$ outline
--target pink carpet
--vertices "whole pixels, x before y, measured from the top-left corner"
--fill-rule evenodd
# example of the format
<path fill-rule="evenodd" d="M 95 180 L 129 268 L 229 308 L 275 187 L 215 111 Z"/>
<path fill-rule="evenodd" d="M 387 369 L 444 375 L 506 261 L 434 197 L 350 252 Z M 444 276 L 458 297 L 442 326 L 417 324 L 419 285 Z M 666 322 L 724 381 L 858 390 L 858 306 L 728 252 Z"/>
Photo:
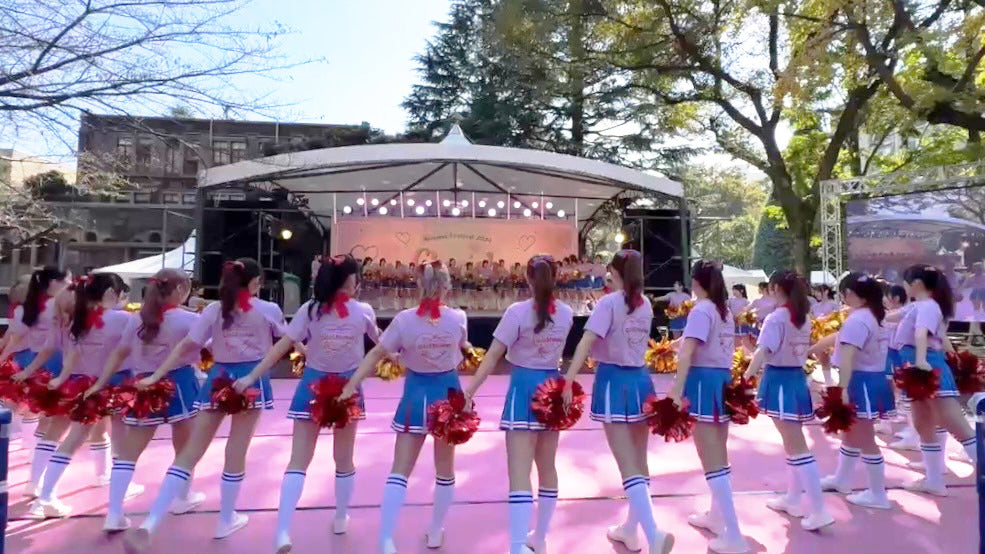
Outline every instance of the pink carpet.
<path fill-rule="evenodd" d="M 768 418 L 761 418 L 746 426 L 733 426 L 730 447 L 736 502 L 744 532 L 757 552 L 800 554 L 839 552 L 966 554 L 977 552 L 976 499 L 971 465 L 950 461 L 949 498 L 934 499 L 900 490 L 900 484 L 920 476 L 904 465 L 920 455 L 884 450 L 893 509 L 887 512 L 859 509 L 833 493 L 825 501 L 838 523 L 820 533 L 804 532 L 797 522 L 766 509 L 764 501 L 785 486 L 785 463 L 779 438 Z M 265 413 L 250 450 L 247 474 L 237 507 L 251 517 L 250 525 L 227 540 L 211 539 L 216 517 L 225 428 L 196 469 L 194 489 L 207 493 L 208 501 L 195 513 L 167 519 L 156 536 L 152 552 L 271 553 L 281 477 L 290 453 L 291 422 L 284 417 L 296 381 L 275 380 L 276 410 Z M 292 533 L 296 552 L 373 554 L 383 482 L 389 472 L 393 439 L 389 424 L 402 384 L 372 381 L 367 384 L 368 420 L 362 423 L 356 451 L 357 478 L 349 534 L 339 537 L 331 534 L 334 468 L 331 459 L 331 438 L 324 435 L 309 472 Z M 560 499 L 549 539 L 550 553 L 625 553 L 605 540 L 605 527 L 622 520 L 626 512 L 619 476 L 599 425 L 585 418 L 572 430 L 563 433 L 558 457 Z M 507 485 L 503 434 L 496 428 L 508 377 L 491 376 L 476 404 L 484 421 L 480 432 L 458 451 L 456 503 L 447 520 L 445 553 L 501 554 L 507 551 Z M 120 537 L 101 534 L 107 489 L 89 487 L 93 473 L 86 448 L 81 449 L 59 488 L 62 500 L 76 508 L 72 518 L 39 522 L 23 519 L 28 502 L 20 496 L 28 473 L 28 454 L 13 444 L 10 463 L 11 517 L 7 535 L 7 552 L 23 554 L 98 552 L 122 552 Z M 677 534 L 676 553 L 706 553 L 707 536 L 686 524 L 687 515 L 708 505 L 707 490 L 692 443 L 667 444 L 654 437 L 649 452 L 657 524 Z M 423 546 L 422 531 L 430 516 L 433 468 L 427 446 L 411 479 L 397 538 L 402 553 L 436 552 Z M 137 465 L 135 481 L 147 485 L 148 492 L 126 504 L 134 522 L 141 521 L 173 456 L 166 426 L 162 428 Z M 823 434 L 819 426 L 807 428 L 823 473 L 833 471 L 838 443 Z M 669 378 L 658 376 L 658 387 L 667 388 Z M 858 467 L 858 487 L 863 484 L 863 468 Z"/>

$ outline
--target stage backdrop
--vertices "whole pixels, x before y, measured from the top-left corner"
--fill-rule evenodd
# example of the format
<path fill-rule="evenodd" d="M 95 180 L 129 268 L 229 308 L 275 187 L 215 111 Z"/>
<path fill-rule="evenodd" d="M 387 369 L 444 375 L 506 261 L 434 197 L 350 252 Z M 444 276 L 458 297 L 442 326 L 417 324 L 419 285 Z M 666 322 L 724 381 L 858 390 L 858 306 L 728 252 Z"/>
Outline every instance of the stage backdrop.
<path fill-rule="evenodd" d="M 533 254 L 549 254 L 558 258 L 577 253 L 577 230 L 570 222 L 521 219 L 508 220 L 494 219 L 448 218 L 386 218 L 375 217 L 342 219 L 332 227 L 332 254 L 349 253 L 360 259 L 368 256 L 376 260 L 384 258 L 391 263 L 396 260 L 407 262 L 431 258 L 437 258 L 445 261 L 454 257 L 461 266 L 467 261 L 496 260 L 502 259 L 511 265 L 515 262 L 525 263 Z"/>

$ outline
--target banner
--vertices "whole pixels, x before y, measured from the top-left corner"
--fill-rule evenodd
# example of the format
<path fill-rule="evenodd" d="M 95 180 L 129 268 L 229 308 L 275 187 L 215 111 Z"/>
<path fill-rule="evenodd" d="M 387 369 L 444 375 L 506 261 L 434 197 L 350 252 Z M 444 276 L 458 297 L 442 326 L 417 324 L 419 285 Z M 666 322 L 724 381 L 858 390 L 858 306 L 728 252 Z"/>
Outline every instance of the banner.
<path fill-rule="evenodd" d="M 389 261 L 416 262 L 425 259 L 456 260 L 460 266 L 469 261 L 475 262 L 504 260 L 510 265 L 516 262 L 525 263 L 533 254 L 549 254 L 558 259 L 577 253 L 577 230 L 570 222 L 523 219 L 419 218 L 373 218 L 344 218 L 332 226 L 332 254 L 350 253 L 358 259 L 370 257 L 376 260 L 383 258 Z"/>

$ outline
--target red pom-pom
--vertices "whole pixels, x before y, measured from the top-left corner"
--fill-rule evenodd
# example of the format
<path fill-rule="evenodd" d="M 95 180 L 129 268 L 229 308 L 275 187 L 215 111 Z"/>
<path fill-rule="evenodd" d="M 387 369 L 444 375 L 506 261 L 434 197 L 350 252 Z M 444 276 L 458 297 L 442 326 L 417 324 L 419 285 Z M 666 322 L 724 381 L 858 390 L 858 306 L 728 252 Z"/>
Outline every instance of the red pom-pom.
<path fill-rule="evenodd" d="M 49 371 L 39 370 L 31 375 L 24 383 L 25 398 L 29 412 L 49 416 L 66 415 L 65 407 L 62 403 L 62 395 L 59 389 L 49 389 L 48 384 L 54 377 Z"/>
<path fill-rule="evenodd" d="M 894 381 L 897 387 L 901 390 L 913 401 L 920 401 L 929 399 L 935 397 L 940 385 L 940 371 L 936 369 L 929 371 L 918 368 L 912 364 L 907 363 L 897 369 L 894 373 Z"/>
<path fill-rule="evenodd" d="M 81 423 L 85 425 L 92 425 L 111 413 L 109 399 L 110 401 L 111 390 L 107 389 L 102 389 L 89 396 L 84 398 L 80 396 L 73 400 L 68 411 L 69 420 Z"/>
<path fill-rule="evenodd" d="M 84 393 L 95 383 L 96 378 L 88 376 L 72 376 L 63 383 L 55 392 L 60 395 L 57 411 L 59 415 L 66 415 L 74 421 L 90 424 L 100 419 L 104 415 L 105 391 L 98 391 L 103 394 L 94 394 L 88 399 L 83 398 Z"/>
<path fill-rule="evenodd" d="M 851 403 L 845 404 L 842 397 L 843 387 L 829 386 L 822 395 L 822 405 L 815 410 L 815 416 L 824 421 L 823 426 L 824 431 L 830 434 L 834 434 L 843 431 L 847 431 L 854 423 L 857 416 L 855 405 Z"/>
<path fill-rule="evenodd" d="M 236 391 L 233 387 L 234 380 L 227 375 L 221 375 L 212 380 L 211 399 L 214 406 L 219 410 L 231 415 L 236 414 L 251 408 L 254 402 L 259 395 L 259 390 L 255 388 L 248 388 L 241 394 Z"/>
<path fill-rule="evenodd" d="M 956 383 L 958 391 L 962 394 L 969 395 L 979 392 L 985 391 L 985 361 L 979 358 L 971 352 L 966 350 L 956 353 L 947 353 L 947 360 L 948 364 L 952 370 Z"/>
<path fill-rule="evenodd" d="M 444 440 L 450 444 L 457 445 L 467 442 L 478 429 L 481 419 L 474 411 L 465 412 L 465 398 L 462 391 L 449 388 L 448 393 L 448 399 L 435 402 L 427 408 L 428 427 L 429 433 L 433 436 Z"/>
<path fill-rule="evenodd" d="M 540 384 L 535 391 L 531 403 L 531 410 L 539 422 L 543 424 L 550 430 L 563 430 L 572 427 L 583 415 L 586 396 L 582 386 L 576 380 L 572 384 L 572 403 L 565 407 L 562 396 L 565 380 L 561 378 L 551 378 Z"/>
<path fill-rule="evenodd" d="M 176 390 L 175 384 L 172 380 L 165 378 L 144 389 L 136 389 L 134 380 L 124 386 L 132 387 L 134 394 L 130 410 L 130 416 L 139 419 L 145 419 L 165 412 L 169 407 Z"/>
<path fill-rule="evenodd" d="M 340 400 L 339 398 L 347 382 L 346 378 L 331 374 L 323 377 L 309 386 L 314 396 L 309 405 L 309 412 L 313 421 L 321 427 L 334 427 L 339 429 L 343 428 L 351 421 L 360 416 L 362 412 L 358 403 L 358 393 L 345 400 Z"/>
<path fill-rule="evenodd" d="M 741 377 L 731 384 L 725 387 L 723 400 L 726 412 L 730 417 L 731 422 L 740 425 L 748 424 L 751 419 L 757 417 L 760 411 L 756 396 L 756 384 L 754 379 Z"/>
<path fill-rule="evenodd" d="M 680 442 L 690 437 L 697 419 L 689 413 L 689 401 L 685 398 L 681 398 L 681 405 L 677 406 L 671 398 L 667 397 L 658 400 L 655 395 L 650 395 L 643 404 L 643 411 L 647 418 L 647 423 L 652 433 L 664 437 L 666 442 Z"/>
<path fill-rule="evenodd" d="M 24 399 L 24 387 L 23 383 L 12 380 L 12 376 L 21 371 L 19 365 L 12 359 L 7 359 L 0 363 L 0 399 L 12 405 L 20 404 Z"/>

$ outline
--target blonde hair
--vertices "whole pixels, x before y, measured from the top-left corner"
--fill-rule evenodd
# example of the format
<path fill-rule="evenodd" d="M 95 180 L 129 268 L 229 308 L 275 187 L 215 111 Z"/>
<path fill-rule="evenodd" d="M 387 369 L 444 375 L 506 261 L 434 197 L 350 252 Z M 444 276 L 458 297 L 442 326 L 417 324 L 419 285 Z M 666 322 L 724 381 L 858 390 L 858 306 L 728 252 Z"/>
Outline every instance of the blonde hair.
<path fill-rule="evenodd" d="M 446 266 L 440 261 L 424 263 L 418 268 L 419 280 L 419 285 L 422 298 L 439 298 L 451 288 L 451 281 L 450 274 Z"/>

